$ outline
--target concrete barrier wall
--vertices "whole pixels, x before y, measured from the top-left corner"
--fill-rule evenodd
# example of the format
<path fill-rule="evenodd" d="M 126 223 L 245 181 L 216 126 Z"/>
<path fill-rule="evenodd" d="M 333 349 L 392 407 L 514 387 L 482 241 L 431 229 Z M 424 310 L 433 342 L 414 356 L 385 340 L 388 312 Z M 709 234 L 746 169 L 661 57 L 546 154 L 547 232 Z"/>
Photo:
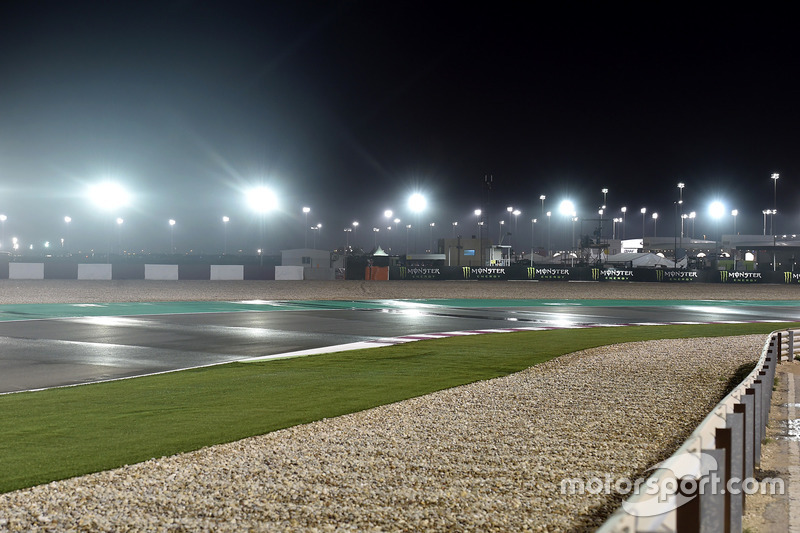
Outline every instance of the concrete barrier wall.
<path fill-rule="evenodd" d="M 265 267 L 257 265 L 244 265 L 244 280 L 275 280 L 275 267 L 269 266 Z"/>
<path fill-rule="evenodd" d="M 44 279 L 44 263 L 9 263 L 9 279 L 34 279 L 39 280 Z"/>
<path fill-rule="evenodd" d="M 78 264 L 77 279 L 82 280 L 112 280 L 112 264 Z"/>
<path fill-rule="evenodd" d="M 210 280 L 244 280 L 244 270 L 243 265 L 211 265 L 210 270 Z"/>
<path fill-rule="evenodd" d="M 275 266 L 275 280 L 303 280 L 304 267 L 300 266 Z"/>
<path fill-rule="evenodd" d="M 117 280 L 141 280 L 145 279 L 145 264 L 129 264 L 124 263 L 120 264 L 112 264 L 112 279 Z"/>
<path fill-rule="evenodd" d="M 179 280 L 178 274 L 179 270 L 178 265 L 145 264 L 145 280 Z"/>
<path fill-rule="evenodd" d="M 55 263 L 44 263 L 44 279 L 67 279 L 74 280 L 78 278 L 78 263 L 62 263 L 59 262 Z"/>
<path fill-rule="evenodd" d="M 178 279 L 183 280 L 210 280 L 210 265 L 206 264 L 183 264 L 178 266 Z"/>

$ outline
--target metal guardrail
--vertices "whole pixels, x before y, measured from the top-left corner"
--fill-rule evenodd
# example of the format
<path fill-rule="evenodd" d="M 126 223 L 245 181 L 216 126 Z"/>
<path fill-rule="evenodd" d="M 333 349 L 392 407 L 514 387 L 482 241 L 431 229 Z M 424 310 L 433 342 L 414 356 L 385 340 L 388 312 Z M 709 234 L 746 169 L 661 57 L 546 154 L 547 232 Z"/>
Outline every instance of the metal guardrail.
<path fill-rule="evenodd" d="M 626 533 L 660 531 L 681 533 L 705 531 L 741 531 L 746 484 L 752 480 L 755 467 L 760 465 L 761 445 L 765 436 L 777 364 L 786 357 L 790 362 L 800 350 L 800 330 L 779 330 L 769 335 L 755 368 L 747 377 L 712 410 L 677 451 L 657 467 L 647 479 L 597 531 L 601 533 Z"/>

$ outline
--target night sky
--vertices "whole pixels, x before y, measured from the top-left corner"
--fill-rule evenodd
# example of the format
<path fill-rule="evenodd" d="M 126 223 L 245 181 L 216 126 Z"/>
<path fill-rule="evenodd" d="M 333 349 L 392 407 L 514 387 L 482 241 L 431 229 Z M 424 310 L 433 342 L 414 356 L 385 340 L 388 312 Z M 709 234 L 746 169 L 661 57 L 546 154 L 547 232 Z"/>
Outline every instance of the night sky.
<path fill-rule="evenodd" d="M 546 194 L 545 209 L 556 213 L 560 199 L 572 198 L 582 219 L 596 218 L 607 187 L 608 217 L 620 216 L 619 207 L 628 206 L 626 237 L 641 236 L 641 207 L 647 207 L 647 234 L 654 232 L 650 212 L 659 212 L 658 236 L 673 236 L 677 182 L 684 182 L 685 211 L 697 211 L 695 236 L 716 230 L 706 211 L 713 198 L 739 210 L 737 232 L 762 234 L 763 210 L 774 206 L 772 173 L 779 173 L 776 232 L 800 232 L 800 174 L 797 40 L 791 14 L 775 8 L 701 9 L 691 4 L 645 2 L 561 3 L 560 11 L 545 3 L 366 2 L 12 1 L 0 3 L 0 213 L 5 214 L 3 250 L 15 235 L 26 247 L 66 237 L 68 250 L 107 249 L 109 240 L 127 250 L 168 252 L 171 237 L 178 252 L 220 253 L 224 245 L 222 215 L 228 215 L 227 248 L 252 253 L 260 244 L 259 217 L 246 206 L 245 191 L 261 183 L 275 190 L 280 208 L 264 217 L 267 251 L 303 246 L 306 222 L 301 207 L 309 205 L 308 225 L 322 223 L 317 247 L 340 247 L 347 238 L 369 250 L 376 241 L 371 228 L 380 226 L 377 243 L 404 249 L 386 230 L 385 209 L 393 209 L 402 222 L 422 226 L 425 239 L 452 235 L 454 220 L 464 237 L 475 233 L 475 208 L 486 208 L 491 238 L 499 236 L 499 220 L 505 219 L 519 248 L 531 247 L 531 218 L 541 218 L 540 194 Z M 86 200 L 87 187 L 105 180 L 118 181 L 133 195 L 129 206 L 106 212 Z M 418 216 L 409 212 L 406 199 L 417 190 L 427 196 L 428 208 Z M 488 206 L 484 203 L 483 184 L 486 174 L 494 178 Z M 515 231 L 505 206 L 521 209 Z M 355 219 L 360 222 L 356 235 L 343 233 Z M 553 215 L 553 228 L 566 226 L 565 217 Z M 731 234 L 733 221 L 729 215 L 719 224 Z"/>

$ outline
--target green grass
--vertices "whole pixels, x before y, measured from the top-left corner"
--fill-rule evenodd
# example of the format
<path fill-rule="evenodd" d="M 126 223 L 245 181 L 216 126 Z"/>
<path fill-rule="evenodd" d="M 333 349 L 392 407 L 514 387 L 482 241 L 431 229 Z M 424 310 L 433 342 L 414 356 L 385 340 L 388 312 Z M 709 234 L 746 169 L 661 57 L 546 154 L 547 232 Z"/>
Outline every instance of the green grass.
<path fill-rule="evenodd" d="M 7 491 L 226 442 L 324 418 L 337 416 L 480 380 L 506 375 L 570 352 L 597 346 L 639 340 L 766 333 L 785 325 L 767 324 L 729 325 L 647 326 L 511 333 L 415 342 L 396 346 L 258 363 L 240 363 L 100 384 L 0 396 L 0 493 Z"/>

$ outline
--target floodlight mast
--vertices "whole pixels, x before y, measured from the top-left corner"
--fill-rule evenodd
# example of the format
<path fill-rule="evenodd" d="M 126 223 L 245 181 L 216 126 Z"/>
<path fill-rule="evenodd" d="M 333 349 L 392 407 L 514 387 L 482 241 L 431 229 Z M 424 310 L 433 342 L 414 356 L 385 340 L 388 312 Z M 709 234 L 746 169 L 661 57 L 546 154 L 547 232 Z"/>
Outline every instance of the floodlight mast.
<path fill-rule="evenodd" d="M 777 211 L 777 182 L 779 178 L 779 173 L 774 173 L 770 176 L 774 183 L 774 202 L 770 224 L 771 232 L 773 236 L 773 271 L 776 271 L 777 266 L 776 263 L 776 235 L 774 227 L 774 218 Z"/>
<path fill-rule="evenodd" d="M 416 213 L 416 227 L 414 249 L 416 253 L 418 249 L 419 234 L 421 225 L 421 219 L 420 221 L 421 214 L 427 207 L 427 200 L 421 193 L 417 192 L 409 196 L 408 206 L 412 212 Z"/>
<path fill-rule="evenodd" d="M 130 200 L 130 196 L 126 189 L 116 182 L 112 181 L 104 181 L 90 187 L 88 193 L 90 200 L 99 208 L 107 212 L 114 211 L 128 204 Z M 110 264 L 111 245 L 113 230 L 113 225 L 116 221 L 116 217 L 109 228 L 108 239 L 107 264 Z M 65 222 L 68 222 L 65 217 Z"/>
<path fill-rule="evenodd" d="M 307 248 L 308 226 L 308 214 L 311 210 L 311 208 L 306 206 L 302 208 L 302 212 L 303 212 L 305 216 L 305 220 L 304 227 L 305 227 L 304 234 L 304 248 Z"/>
<path fill-rule="evenodd" d="M 265 227 L 265 217 L 266 213 L 276 209 L 278 204 L 277 197 L 271 189 L 263 186 L 258 186 L 248 191 L 247 196 L 247 202 L 252 210 L 259 214 L 260 220 L 261 251 L 265 250 L 264 239 Z M 259 252 L 259 264 L 263 267 L 263 253 Z"/>
<path fill-rule="evenodd" d="M 222 217 L 223 227 L 223 255 L 227 255 L 227 226 L 230 219 L 227 215 Z"/>

